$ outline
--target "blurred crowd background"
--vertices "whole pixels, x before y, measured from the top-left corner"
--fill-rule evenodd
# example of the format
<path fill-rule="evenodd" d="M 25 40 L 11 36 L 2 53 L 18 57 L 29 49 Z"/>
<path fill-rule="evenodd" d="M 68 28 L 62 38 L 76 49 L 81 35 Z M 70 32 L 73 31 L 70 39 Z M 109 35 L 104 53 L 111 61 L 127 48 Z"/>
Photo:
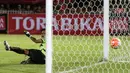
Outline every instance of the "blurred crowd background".
<path fill-rule="evenodd" d="M 76 14 L 103 14 L 103 0 L 53 0 L 53 8 L 54 14 L 69 14 L 67 13 L 71 14 L 69 13 Z M 3 0 L 5 1 L 1 0 L 0 1 L 0 13 L 45 13 L 45 2 L 46 4 L 45 0 Z M 110 12 L 114 13 L 113 12 L 117 9 L 115 8 L 123 8 L 123 11 L 128 12 L 130 10 L 129 7 L 130 9 L 130 4 L 129 0 L 109 0 L 110 2 L 109 6 L 110 8 Z"/>
<path fill-rule="evenodd" d="M 79 13 L 83 14 L 81 13 L 88 13 L 92 12 L 91 13 L 95 12 L 98 13 L 102 13 L 103 11 L 103 0 L 53 0 L 53 6 L 54 14 L 62 14 L 73 13 L 77 14 L 76 13 L 80 14 Z M 45 0 L 5 0 L 3 1 L 4 0 L 0 1 L 0 13 L 45 13 Z"/>
<path fill-rule="evenodd" d="M 10 13 L 20 13 L 18 14 L 27 13 L 29 14 L 34 13 L 45 13 L 45 0 L 0 0 L 0 12 L 1 14 Z"/>
<path fill-rule="evenodd" d="M 0 13 L 45 13 L 45 9 L 44 8 L 46 7 L 42 7 L 45 5 L 39 4 L 1 4 L 0 7 Z"/>

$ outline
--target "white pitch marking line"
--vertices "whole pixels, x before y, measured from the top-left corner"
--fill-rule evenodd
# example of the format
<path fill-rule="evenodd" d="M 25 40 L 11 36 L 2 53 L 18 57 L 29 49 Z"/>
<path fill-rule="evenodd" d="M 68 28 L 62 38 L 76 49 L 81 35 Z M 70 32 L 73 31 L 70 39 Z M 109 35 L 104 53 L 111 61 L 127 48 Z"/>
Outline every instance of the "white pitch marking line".
<path fill-rule="evenodd" d="M 67 73 L 77 71 L 85 68 L 89 68 L 93 66 L 102 65 L 100 64 L 108 63 L 106 62 L 102 62 L 100 63 L 96 63 L 89 66 L 78 67 L 74 69 L 66 71 L 58 72 L 61 73 Z"/>
<path fill-rule="evenodd" d="M 108 61 L 119 63 L 130 63 L 130 60 L 126 61 L 118 61 L 110 60 Z"/>

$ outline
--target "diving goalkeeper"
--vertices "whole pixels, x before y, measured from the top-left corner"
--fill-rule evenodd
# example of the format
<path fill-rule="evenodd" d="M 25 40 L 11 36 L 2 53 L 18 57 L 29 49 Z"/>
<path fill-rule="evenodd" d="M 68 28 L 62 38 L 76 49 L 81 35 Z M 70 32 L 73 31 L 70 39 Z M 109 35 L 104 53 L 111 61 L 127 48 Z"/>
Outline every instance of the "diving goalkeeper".
<path fill-rule="evenodd" d="M 19 47 L 13 47 L 9 45 L 7 41 L 4 41 L 4 43 L 6 51 L 11 51 L 15 52 L 19 54 L 23 54 L 28 56 L 30 57 L 26 60 L 21 62 L 21 64 L 45 64 L 45 48 L 46 44 L 45 37 L 45 29 L 42 29 L 41 32 L 41 38 L 39 39 L 37 39 L 31 35 L 28 31 L 24 31 L 24 34 L 32 40 L 32 41 L 36 43 L 40 43 L 39 49 L 23 49 Z"/>

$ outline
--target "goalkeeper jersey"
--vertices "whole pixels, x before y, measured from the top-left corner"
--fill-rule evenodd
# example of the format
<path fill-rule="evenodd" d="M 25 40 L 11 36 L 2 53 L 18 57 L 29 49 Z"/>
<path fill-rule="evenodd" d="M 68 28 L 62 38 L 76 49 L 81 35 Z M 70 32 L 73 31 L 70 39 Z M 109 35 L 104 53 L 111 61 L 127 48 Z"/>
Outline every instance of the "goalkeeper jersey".
<path fill-rule="evenodd" d="M 44 37 L 42 40 L 42 43 L 40 45 L 40 49 L 45 56 L 46 50 L 46 42 Z"/>

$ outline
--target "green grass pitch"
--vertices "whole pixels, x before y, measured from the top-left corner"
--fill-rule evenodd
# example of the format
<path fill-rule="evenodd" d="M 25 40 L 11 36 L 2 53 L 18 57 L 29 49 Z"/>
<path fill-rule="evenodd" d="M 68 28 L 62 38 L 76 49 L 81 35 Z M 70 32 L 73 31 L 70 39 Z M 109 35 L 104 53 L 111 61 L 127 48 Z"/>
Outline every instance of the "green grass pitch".
<path fill-rule="evenodd" d="M 101 63 L 97 62 L 103 58 L 103 37 L 101 36 L 53 36 L 53 73 L 129 73 L 130 65 L 130 63 L 128 62 L 116 62 L 110 61 Z M 19 64 L 21 61 L 25 59 L 25 56 L 23 55 L 17 54 L 13 52 L 7 51 L 5 51 L 3 43 L 4 40 L 7 40 L 10 45 L 13 46 L 17 46 L 25 49 L 34 48 L 38 48 L 40 44 L 36 44 L 34 43 L 28 38 L 24 35 L 5 35 L 1 34 L 0 37 L 0 73 L 45 73 L 45 65 L 35 65 L 37 64 L 23 65 Z M 128 45 L 130 39 L 125 37 L 118 37 L 122 39 L 120 40 L 127 43 L 122 43 L 121 49 L 116 49 L 118 50 L 112 49 L 110 47 L 110 60 L 111 58 L 111 61 L 114 56 L 116 51 L 119 52 L 121 52 L 123 54 L 123 52 L 128 52 L 129 51 L 125 50 L 122 52 L 122 49 L 129 48 L 130 48 Z M 33 35 L 36 37 L 41 37 L 38 35 Z M 118 56 L 118 53 L 115 54 Z M 127 53 L 126 54 L 124 53 L 124 55 L 127 55 Z M 125 47 L 126 46 L 128 47 Z"/>

